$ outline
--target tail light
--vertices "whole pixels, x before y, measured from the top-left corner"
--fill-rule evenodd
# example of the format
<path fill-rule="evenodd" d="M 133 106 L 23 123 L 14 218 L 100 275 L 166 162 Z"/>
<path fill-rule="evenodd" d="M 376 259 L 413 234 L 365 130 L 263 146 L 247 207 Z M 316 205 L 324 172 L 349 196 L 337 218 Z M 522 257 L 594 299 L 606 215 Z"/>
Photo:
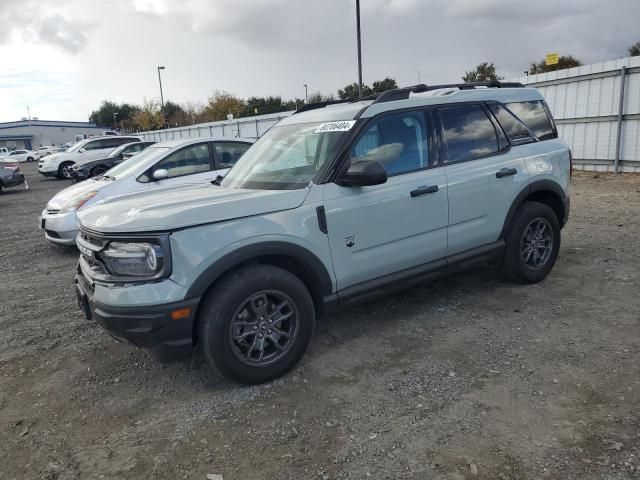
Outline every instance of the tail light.
<path fill-rule="evenodd" d="M 20 169 L 18 164 L 10 164 L 6 165 L 2 165 L 6 168 L 12 170 L 16 172 L 20 172 Z"/>

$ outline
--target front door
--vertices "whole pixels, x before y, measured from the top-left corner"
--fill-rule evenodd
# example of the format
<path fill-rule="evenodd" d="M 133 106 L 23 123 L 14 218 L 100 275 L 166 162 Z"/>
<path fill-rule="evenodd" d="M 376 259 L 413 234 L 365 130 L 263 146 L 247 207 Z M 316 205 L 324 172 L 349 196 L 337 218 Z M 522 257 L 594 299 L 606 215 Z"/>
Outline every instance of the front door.
<path fill-rule="evenodd" d="M 201 184 L 210 182 L 216 179 L 216 175 L 210 143 L 206 141 L 189 145 L 173 153 L 157 163 L 151 170 L 151 180 L 153 184 L 152 188 L 162 188 L 172 186 L 188 184 Z M 168 178 L 161 180 L 153 181 L 153 171 L 161 169 L 167 170 Z"/>
<path fill-rule="evenodd" d="M 379 279 L 402 270 L 424 266 L 445 256 L 448 210 L 446 178 L 442 168 L 431 168 L 430 131 L 425 110 L 390 114 L 374 119 L 355 142 L 350 153 L 352 163 L 362 159 L 379 161 L 386 169 L 389 177 L 385 184 L 363 187 L 342 187 L 333 183 L 325 185 L 324 201 L 331 252 L 339 291 L 369 280 Z"/>

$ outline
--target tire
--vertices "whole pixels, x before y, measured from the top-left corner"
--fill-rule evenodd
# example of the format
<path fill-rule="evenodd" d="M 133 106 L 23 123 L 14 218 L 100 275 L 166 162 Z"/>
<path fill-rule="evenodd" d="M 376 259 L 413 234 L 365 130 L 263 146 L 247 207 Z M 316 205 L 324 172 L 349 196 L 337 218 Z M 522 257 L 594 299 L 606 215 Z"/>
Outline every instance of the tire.
<path fill-rule="evenodd" d="M 33 162 L 34 160 L 34 158 L 32 157 L 27 157 L 26 161 L 29 162 Z"/>
<path fill-rule="evenodd" d="M 86 178 L 89 178 L 101 175 L 106 172 L 109 169 L 102 165 L 99 165 L 91 169 L 89 176 Z"/>
<path fill-rule="evenodd" d="M 315 328 L 315 309 L 310 293 L 300 279 L 286 270 L 271 265 L 254 265 L 241 268 L 229 274 L 207 294 L 200 308 L 198 318 L 198 342 L 207 362 L 228 377 L 241 383 L 254 384 L 269 381 L 286 373 L 296 365 L 307 349 Z M 272 308 L 276 304 L 281 305 L 279 309 Z M 276 342 L 281 348 L 275 348 Z"/>
<path fill-rule="evenodd" d="M 537 202 L 527 201 L 517 211 L 508 229 L 505 239 L 505 250 L 502 267 L 504 276 L 509 280 L 516 283 L 525 284 L 537 283 L 544 279 L 552 269 L 558 256 L 560 245 L 560 225 L 555 213 L 548 205 Z"/>
<path fill-rule="evenodd" d="M 73 178 L 70 171 L 70 167 L 74 165 L 74 162 L 67 161 L 60 164 L 58 170 L 57 177 L 60 179 L 65 179 L 72 180 Z"/>

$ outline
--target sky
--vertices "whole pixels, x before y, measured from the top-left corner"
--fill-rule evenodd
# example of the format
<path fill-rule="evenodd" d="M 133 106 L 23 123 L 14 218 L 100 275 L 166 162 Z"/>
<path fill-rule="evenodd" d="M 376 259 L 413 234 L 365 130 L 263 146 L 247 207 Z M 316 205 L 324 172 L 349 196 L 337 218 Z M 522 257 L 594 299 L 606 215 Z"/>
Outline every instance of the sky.
<path fill-rule="evenodd" d="M 51 120 L 85 121 L 104 99 L 137 103 L 160 98 L 156 66 L 166 66 L 162 77 L 165 101 L 204 103 L 215 89 L 230 92 L 241 97 L 279 95 L 285 98 L 304 98 L 304 84 L 308 84 L 309 92 L 335 93 L 340 87 L 358 80 L 354 0 L 0 0 L 0 122 L 17 120 L 27 116 L 27 104 L 33 117 Z M 401 86 L 422 83 L 446 83 L 459 81 L 464 72 L 482 61 L 495 62 L 499 75 L 510 77 L 521 75 L 531 60 L 540 60 L 549 52 L 575 55 L 588 64 L 626 56 L 628 47 L 640 40 L 640 0 L 361 0 L 363 79 L 366 84 L 391 75 Z"/>

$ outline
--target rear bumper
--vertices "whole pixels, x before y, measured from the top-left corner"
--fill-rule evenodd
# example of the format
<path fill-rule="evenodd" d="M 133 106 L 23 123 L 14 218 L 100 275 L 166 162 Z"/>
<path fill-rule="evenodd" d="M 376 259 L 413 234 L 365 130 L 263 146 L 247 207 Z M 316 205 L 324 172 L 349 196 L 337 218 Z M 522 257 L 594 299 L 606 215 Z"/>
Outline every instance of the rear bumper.
<path fill-rule="evenodd" d="M 93 320 L 117 340 L 125 341 L 138 347 L 151 350 L 162 358 L 169 359 L 177 355 L 190 352 L 194 346 L 193 330 L 195 318 L 200 297 L 178 302 L 157 305 L 118 307 L 103 304 L 95 300 L 93 291 L 84 276 L 79 271 L 75 278 L 76 290 L 78 305 L 88 320 Z M 174 311 L 188 308 L 191 312 L 184 318 L 175 321 L 171 315 Z"/>

